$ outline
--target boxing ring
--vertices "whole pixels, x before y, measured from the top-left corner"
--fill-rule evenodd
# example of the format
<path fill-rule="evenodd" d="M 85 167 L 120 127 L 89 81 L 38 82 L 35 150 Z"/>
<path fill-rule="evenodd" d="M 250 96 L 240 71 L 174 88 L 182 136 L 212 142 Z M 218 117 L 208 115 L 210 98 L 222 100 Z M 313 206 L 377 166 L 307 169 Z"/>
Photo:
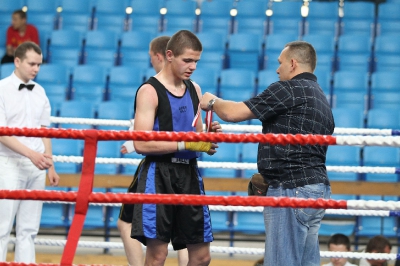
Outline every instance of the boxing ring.
<path fill-rule="evenodd" d="M 231 196 L 182 195 L 115 193 L 93 193 L 94 169 L 96 163 L 119 163 L 138 164 L 140 159 L 106 158 L 96 158 L 97 141 L 135 140 L 140 141 L 199 141 L 237 143 L 268 143 L 275 145 L 299 144 L 304 145 L 364 145 L 400 147 L 400 131 L 396 130 L 364 129 L 335 129 L 335 135 L 331 136 L 318 135 L 260 134 L 261 126 L 255 126 L 227 125 L 222 126 L 225 133 L 165 132 L 160 132 L 97 130 L 53 129 L 0 128 L 0 136 L 20 136 L 84 140 L 84 152 L 82 157 L 53 156 L 54 162 L 77 162 L 82 163 L 82 171 L 78 192 L 21 190 L 0 190 L 0 199 L 40 200 L 48 202 L 75 204 L 75 212 L 69 232 L 66 240 L 36 239 L 36 245 L 59 246 L 64 247 L 60 264 L 53 265 L 72 265 L 75 254 L 78 247 L 94 247 L 124 249 L 122 243 L 108 242 L 79 241 L 89 205 L 96 205 L 118 206 L 122 203 L 137 204 L 145 203 L 160 204 L 209 205 L 211 210 L 220 211 L 238 211 L 261 212 L 264 206 L 277 207 L 304 208 L 322 208 L 327 209 L 326 214 L 368 216 L 400 216 L 400 202 L 394 201 L 302 199 L 290 198 Z M 400 254 L 387 254 L 348 252 L 335 252 L 321 251 L 321 258 L 339 257 L 394 260 L 400 258 Z M 328 171 L 363 173 L 400 173 L 399 169 L 394 167 L 332 166 L 327 166 Z M 52 117 L 52 123 L 65 123 L 101 125 L 130 126 L 130 121 L 66 118 Z M 229 163 L 207 162 L 198 161 L 199 168 L 220 168 L 257 170 L 256 164 L 235 162 Z M 264 249 L 254 248 L 222 247 L 211 246 L 211 253 L 247 254 L 262 255 Z M 16 262 L 0 262 L 0 265 L 24 265 Z"/>

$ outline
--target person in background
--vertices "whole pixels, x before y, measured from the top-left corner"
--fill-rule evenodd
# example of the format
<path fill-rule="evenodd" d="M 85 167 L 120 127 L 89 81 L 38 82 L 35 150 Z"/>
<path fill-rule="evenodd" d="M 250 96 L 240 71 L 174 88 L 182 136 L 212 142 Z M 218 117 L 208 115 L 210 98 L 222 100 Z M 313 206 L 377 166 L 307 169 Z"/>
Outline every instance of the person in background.
<path fill-rule="evenodd" d="M 388 253 L 388 255 L 391 251 L 392 246 L 388 239 L 383 236 L 379 235 L 372 238 L 368 241 L 365 251 L 367 253 Z M 387 266 L 388 264 L 387 260 L 380 260 L 364 259 L 360 259 L 359 264 L 359 266 Z"/>
<path fill-rule="evenodd" d="M 327 246 L 328 246 L 328 250 L 334 252 L 350 252 L 351 250 L 350 240 L 346 235 L 340 234 L 334 234 L 329 238 Z M 341 257 L 335 258 L 334 257 L 330 258 L 331 262 L 327 264 L 322 265 L 325 266 L 357 266 L 354 264 L 350 264 L 352 263 L 348 262 L 347 258 L 339 258 Z"/>
<path fill-rule="evenodd" d="M 39 45 L 39 37 L 38 32 L 35 26 L 27 23 L 27 16 L 25 12 L 21 10 L 15 10 L 12 15 L 12 25 L 8 28 L 7 32 L 6 41 L 6 52 L 1 61 L 1 64 L 8 63 L 14 63 L 14 54 L 16 49 L 20 44 L 24 42 L 29 41 L 33 42 Z"/>
<path fill-rule="evenodd" d="M 25 42 L 18 46 L 15 52 L 15 70 L 10 76 L 0 80 L 0 127 L 34 128 L 48 127 L 50 123 L 50 104 L 43 88 L 37 83 L 33 81 L 39 71 L 42 60 L 42 53 L 38 45 L 32 42 Z M 52 153 L 51 140 L 46 138 L 11 136 L 0 136 L 0 190 L 15 190 L 19 189 L 30 190 L 45 190 L 46 169 L 51 186 L 58 186 L 59 178 L 56 172 L 52 160 Z M 34 241 L 39 229 L 42 207 L 42 201 L 30 200 L 0 200 L 0 261 L 6 261 L 7 250 L 9 237 L 16 216 L 16 231 L 15 262 L 35 263 L 35 248 Z"/>
<path fill-rule="evenodd" d="M 315 48 L 310 44 L 303 41 L 295 41 L 286 44 L 278 58 L 279 65 L 277 72 L 280 81 L 274 83 L 258 95 L 242 102 L 237 102 L 221 99 L 210 93 L 205 93 L 200 101 L 200 105 L 203 110 L 213 110 L 222 120 L 230 122 L 238 122 L 251 119 L 259 119 L 262 123 L 262 134 L 311 134 L 332 135 L 335 126 L 331 108 L 314 74 L 317 58 Z M 277 197 L 293 197 L 311 199 L 324 198 L 329 200 L 331 192 L 325 164 L 326 159 L 327 145 L 272 145 L 268 143 L 260 143 L 258 149 L 258 171 L 261 175 L 266 186 L 262 189 L 266 196 Z M 266 232 L 264 262 L 264 266 L 291 265 L 315 266 L 320 265 L 320 254 L 318 236 L 321 220 L 325 214 L 325 209 L 304 208 L 300 209 L 292 208 L 286 208 L 264 207 L 264 219 Z"/>
<path fill-rule="evenodd" d="M 144 262 L 144 258 L 141 243 L 137 240 L 130 237 L 132 228 L 133 205 L 127 204 L 123 204 L 121 208 L 120 215 L 117 224 L 124 246 L 129 265 L 134 266 L 142 266 Z M 165 52 L 170 36 L 161 36 L 155 38 L 150 42 L 149 49 L 149 54 L 151 63 L 156 73 L 159 73 L 162 69 L 165 63 Z M 187 249 L 178 250 L 178 266 L 186 266 L 188 262 L 188 256 Z M 122 146 L 120 151 L 124 154 L 134 152 L 133 141 L 127 141 Z M 133 193 L 136 191 L 138 170 L 137 170 L 134 175 L 133 181 L 128 189 L 128 193 Z M 144 161 L 142 159 L 137 169 L 139 169 Z"/>

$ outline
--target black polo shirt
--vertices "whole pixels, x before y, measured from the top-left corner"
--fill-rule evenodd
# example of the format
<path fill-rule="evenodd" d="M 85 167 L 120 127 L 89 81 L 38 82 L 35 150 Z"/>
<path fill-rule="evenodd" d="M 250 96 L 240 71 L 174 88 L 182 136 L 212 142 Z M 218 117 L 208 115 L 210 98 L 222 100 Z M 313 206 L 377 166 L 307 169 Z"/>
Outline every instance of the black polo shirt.
<path fill-rule="evenodd" d="M 322 90 L 318 84 L 316 76 L 311 73 L 302 73 L 286 81 L 281 81 L 271 84 L 268 88 L 258 95 L 244 102 L 259 120 L 261 120 L 263 127 L 263 133 L 286 134 L 314 134 L 329 135 L 333 134 L 334 128 L 334 120 L 330 106 Z M 310 184 L 322 183 L 329 184 L 325 165 L 327 146 L 313 145 L 273 145 L 260 143 L 258 149 L 258 170 L 274 188 L 280 184 L 285 188 L 293 188 Z"/>

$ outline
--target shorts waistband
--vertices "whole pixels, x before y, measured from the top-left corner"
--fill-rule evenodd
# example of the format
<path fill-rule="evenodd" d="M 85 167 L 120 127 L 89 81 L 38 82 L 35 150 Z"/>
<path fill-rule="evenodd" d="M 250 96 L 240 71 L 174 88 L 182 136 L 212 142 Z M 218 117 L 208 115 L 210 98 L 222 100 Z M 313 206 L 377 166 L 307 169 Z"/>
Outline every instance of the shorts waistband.
<path fill-rule="evenodd" d="M 146 156 L 145 159 L 146 161 L 159 162 L 163 162 L 179 164 L 195 165 L 197 164 L 197 160 L 196 158 L 190 159 L 179 158 L 173 157 L 155 156 Z"/>

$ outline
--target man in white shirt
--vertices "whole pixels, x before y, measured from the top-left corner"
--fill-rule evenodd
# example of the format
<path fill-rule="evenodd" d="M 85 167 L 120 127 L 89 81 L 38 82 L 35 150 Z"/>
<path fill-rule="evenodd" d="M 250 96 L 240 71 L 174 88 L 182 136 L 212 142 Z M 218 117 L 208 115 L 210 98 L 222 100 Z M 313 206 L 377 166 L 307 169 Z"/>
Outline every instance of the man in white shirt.
<path fill-rule="evenodd" d="M 16 48 L 14 62 L 16 68 L 10 76 L 0 80 L 0 127 L 37 128 L 50 126 L 50 104 L 43 88 L 37 83 L 33 81 L 39 71 L 42 60 L 42 53 L 38 45 L 32 42 L 24 42 Z M 58 185 L 59 177 L 55 171 L 52 159 L 51 139 L 42 138 L 8 136 L 0 136 L 0 189 L 11 190 L 27 189 L 32 190 L 41 190 L 45 189 L 46 170 L 48 170 L 48 176 L 50 185 L 54 186 Z M 39 229 L 42 207 L 42 201 L 18 200 L 0 200 L 0 261 L 6 261 L 9 236 L 16 217 L 16 233 L 15 262 L 35 263 L 35 253 L 34 240 Z"/>
<path fill-rule="evenodd" d="M 338 252 L 349 252 L 350 250 L 350 242 L 349 238 L 345 235 L 341 234 L 333 234 L 328 241 L 328 249 L 329 251 Z M 351 264 L 351 263 L 347 261 L 347 258 L 343 258 L 337 257 L 339 258 L 331 258 L 330 260 L 331 262 L 322 266 L 356 266 L 355 264 Z"/>

